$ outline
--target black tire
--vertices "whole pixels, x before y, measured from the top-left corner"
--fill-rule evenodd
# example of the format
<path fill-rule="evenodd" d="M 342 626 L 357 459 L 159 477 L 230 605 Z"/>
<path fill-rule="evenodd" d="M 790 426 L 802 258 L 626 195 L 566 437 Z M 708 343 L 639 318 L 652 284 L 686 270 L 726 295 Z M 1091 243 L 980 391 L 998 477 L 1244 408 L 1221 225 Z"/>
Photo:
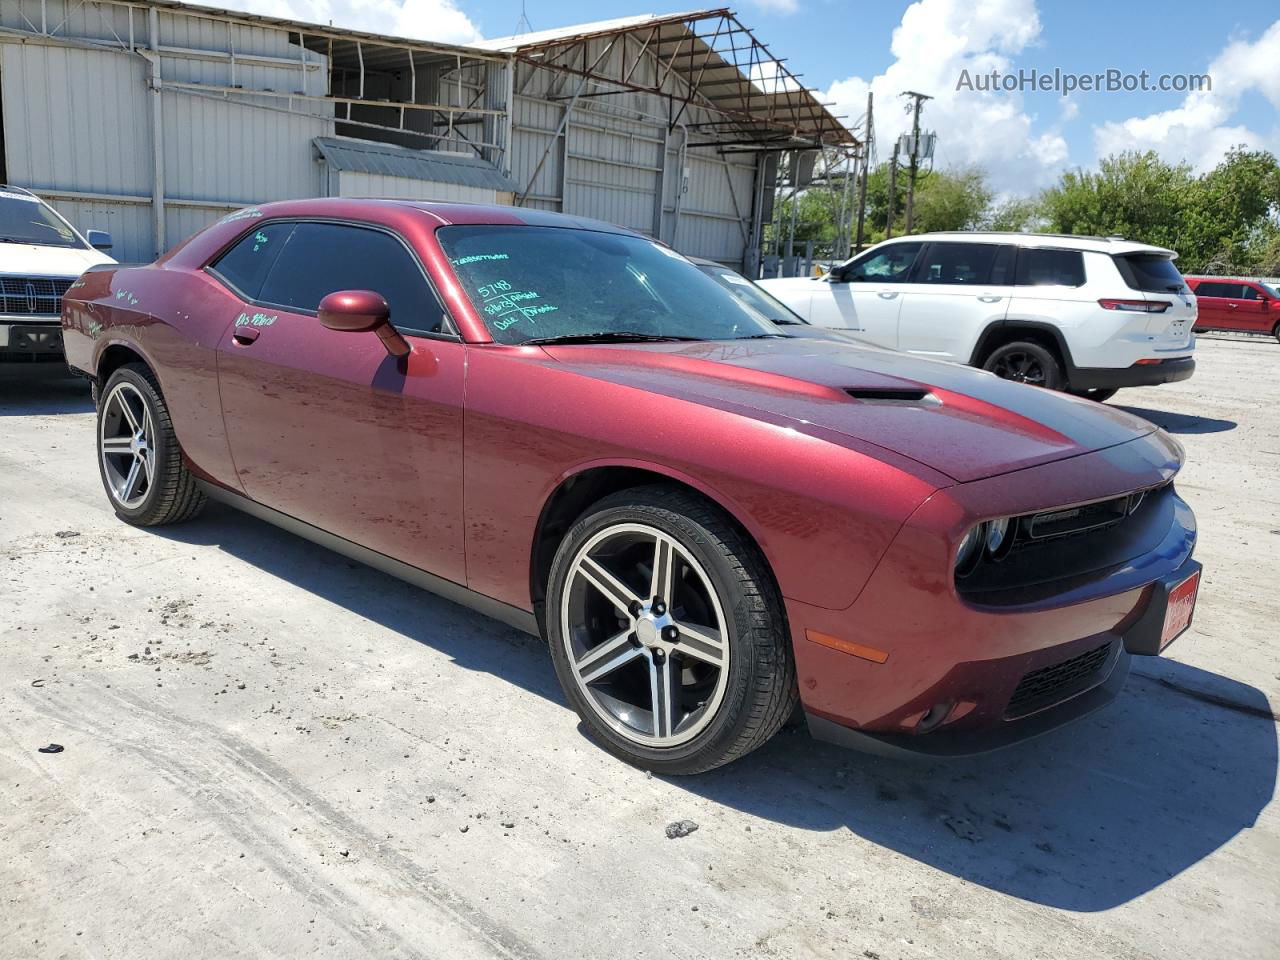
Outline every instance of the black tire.
<path fill-rule="evenodd" d="M 592 738 L 612 754 L 636 766 L 662 774 L 683 775 L 703 772 L 737 759 L 768 741 L 791 716 L 798 702 L 794 657 L 781 596 L 761 551 L 713 503 L 675 487 L 653 486 L 623 490 L 596 503 L 567 531 L 553 561 L 548 588 L 547 634 L 556 671 L 567 697 Z M 658 747 L 637 743 L 608 725 L 593 709 L 571 666 L 560 610 L 575 556 L 595 535 L 621 524 L 638 524 L 657 529 L 694 557 L 715 588 L 728 630 L 727 680 L 722 699 L 706 724 L 694 738 L 676 746 Z"/>
<path fill-rule="evenodd" d="M 1112 397 L 1118 392 L 1118 388 L 1096 388 L 1082 390 L 1068 389 L 1068 392 L 1075 396 L 1092 400 L 1096 402 L 1104 402 Z"/>
<path fill-rule="evenodd" d="M 1276 340 L 1280 342 L 1280 322 L 1277 322 L 1272 332 Z"/>
<path fill-rule="evenodd" d="M 985 360 L 983 368 L 1005 379 L 1043 387 L 1053 390 L 1061 390 L 1064 386 L 1061 364 L 1053 352 L 1038 343 L 1027 341 L 1015 341 L 996 348 Z"/>
<path fill-rule="evenodd" d="M 136 526 L 155 526 L 181 522 L 195 517 L 205 506 L 205 498 L 184 462 L 167 407 L 154 374 L 143 364 L 133 363 L 117 368 L 100 391 L 97 406 L 97 443 L 99 468 L 105 491 L 116 515 L 126 522 Z M 126 503 L 108 478 L 107 459 L 103 456 L 104 418 L 111 416 L 113 395 L 122 384 L 133 389 L 131 396 L 140 397 L 150 417 L 152 477 L 138 503 Z"/>

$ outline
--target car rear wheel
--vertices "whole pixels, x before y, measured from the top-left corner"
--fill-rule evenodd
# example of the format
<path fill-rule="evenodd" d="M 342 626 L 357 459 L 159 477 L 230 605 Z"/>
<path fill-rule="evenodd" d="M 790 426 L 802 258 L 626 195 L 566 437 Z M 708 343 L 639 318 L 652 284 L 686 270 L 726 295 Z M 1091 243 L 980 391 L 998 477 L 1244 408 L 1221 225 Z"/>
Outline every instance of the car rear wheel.
<path fill-rule="evenodd" d="M 569 700 L 592 737 L 613 754 L 640 767 L 667 774 L 695 774 L 734 760 L 766 742 L 790 716 L 797 701 L 794 661 L 780 597 L 762 554 L 718 508 L 693 495 L 663 486 L 626 490 L 600 501 L 567 532 L 553 562 L 548 591 L 548 637 L 557 674 Z"/>
<path fill-rule="evenodd" d="M 201 510 L 206 500 L 182 460 L 182 456 L 162 394 L 152 372 L 141 364 L 130 364 L 115 370 L 102 390 L 97 413 L 97 442 L 101 478 L 113 509 L 121 519 L 138 526 L 153 526 L 189 520 Z"/>
<path fill-rule="evenodd" d="M 1021 382 L 1056 390 L 1062 389 L 1063 383 L 1061 367 L 1053 353 L 1039 344 L 1028 341 L 1017 341 L 1000 346 L 990 354 L 983 366 L 987 370 L 1004 379 Z"/>
<path fill-rule="evenodd" d="M 1103 402 L 1109 399 L 1117 393 L 1117 388 L 1097 388 L 1080 390 L 1070 389 L 1067 391 L 1073 395 L 1099 402 Z"/>
<path fill-rule="evenodd" d="M 1280 322 L 1277 322 L 1272 332 L 1276 340 L 1280 342 Z"/>

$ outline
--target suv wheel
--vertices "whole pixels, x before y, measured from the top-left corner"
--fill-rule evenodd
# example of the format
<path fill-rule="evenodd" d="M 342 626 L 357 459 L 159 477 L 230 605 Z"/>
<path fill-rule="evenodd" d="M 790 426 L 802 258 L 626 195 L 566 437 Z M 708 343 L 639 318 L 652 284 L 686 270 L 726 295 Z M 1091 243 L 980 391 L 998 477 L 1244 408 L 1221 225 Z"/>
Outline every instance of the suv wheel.
<path fill-rule="evenodd" d="M 1052 352 L 1037 343 L 1026 341 L 1016 341 L 999 347 L 989 355 L 982 367 L 1004 379 L 1030 384 L 1056 390 L 1063 388 L 1063 379 L 1060 364 Z"/>
<path fill-rule="evenodd" d="M 152 371 L 140 364 L 128 364 L 115 371 L 106 383 L 97 412 L 99 465 L 103 484 L 115 513 L 123 520 L 137 526 L 151 526 L 183 521 L 197 515 L 206 501 L 183 461 L 166 405 Z"/>
<path fill-rule="evenodd" d="M 548 590 L 548 636 L 558 679 L 591 736 L 612 754 L 640 767 L 667 774 L 695 774 L 729 762 L 765 743 L 785 723 L 798 701 L 794 662 L 781 599 L 762 555 L 717 508 L 690 494 L 660 486 L 626 490 L 600 501 L 567 532 L 553 563 Z"/>

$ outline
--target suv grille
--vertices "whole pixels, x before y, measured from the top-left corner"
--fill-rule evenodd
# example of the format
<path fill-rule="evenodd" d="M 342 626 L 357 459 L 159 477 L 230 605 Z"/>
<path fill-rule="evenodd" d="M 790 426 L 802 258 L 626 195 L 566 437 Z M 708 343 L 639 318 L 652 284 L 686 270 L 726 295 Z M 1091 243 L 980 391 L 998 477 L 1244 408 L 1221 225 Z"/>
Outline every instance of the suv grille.
<path fill-rule="evenodd" d="M 1113 642 L 1107 642 L 1094 649 L 1057 664 L 1037 669 L 1026 674 L 1016 688 L 1005 711 L 1005 719 L 1014 719 L 1054 705 L 1088 689 L 1099 679 L 1099 674 L 1108 661 Z"/>
<path fill-rule="evenodd" d="M 57 316 L 61 314 L 62 298 L 72 283 L 71 279 L 35 277 L 5 276 L 0 278 L 0 299 L 3 305 L 0 312 L 11 315 Z"/>

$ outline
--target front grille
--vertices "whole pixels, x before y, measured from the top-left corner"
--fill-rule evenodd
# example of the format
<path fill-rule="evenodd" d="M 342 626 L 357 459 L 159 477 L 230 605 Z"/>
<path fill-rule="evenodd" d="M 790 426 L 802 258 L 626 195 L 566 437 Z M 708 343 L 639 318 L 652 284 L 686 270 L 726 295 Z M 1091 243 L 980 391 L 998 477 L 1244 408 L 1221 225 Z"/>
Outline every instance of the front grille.
<path fill-rule="evenodd" d="M 73 280 L 42 277 L 0 276 L 0 298 L 3 304 L 2 313 L 12 315 L 47 316 L 57 316 L 61 314 L 62 299 Z"/>
<path fill-rule="evenodd" d="M 1031 671 L 1022 678 L 1014 692 L 1005 711 L 1005 719 L 1014 719 L 1054 705 L 1090 688 L 1100 679 L 1099 675 L 1109 660 L 1112 642 L 1107 642 L 1089 651 L 1059 663 Z"/>

